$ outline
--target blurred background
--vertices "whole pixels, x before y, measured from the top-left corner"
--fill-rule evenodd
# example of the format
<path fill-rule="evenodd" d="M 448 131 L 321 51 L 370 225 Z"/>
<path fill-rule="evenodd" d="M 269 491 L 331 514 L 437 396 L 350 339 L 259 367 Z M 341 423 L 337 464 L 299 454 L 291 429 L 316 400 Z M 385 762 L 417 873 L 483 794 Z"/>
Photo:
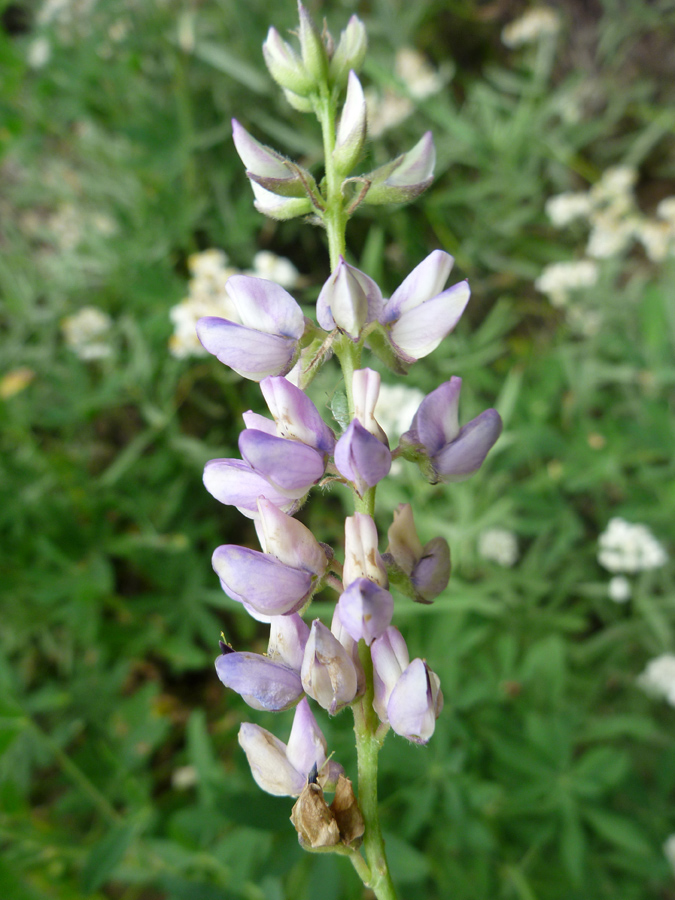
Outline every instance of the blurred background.
<path fill-rule="evenodd" d="M 463 375 L 462 422 L 496 404 L 506 430 L 480 472 L 465 483 L 431 488 L 407 463 L 378 492 L 383 532 L 397 503 L 411 501 L 423 542 L 441 533 L 451 542 L 454 570 L 449 589 L 431 608 L 397 599 L 396 624 L 441 677 L 447 706 L 426 749 L 392 736 L 381 755 L 382 815 L 396 881 L 407 900 L 638 900 L 675 898 L 675 566 L 674 384 L 675 380 L 675 4 L 670 0 L 570 0 L 536 8 L 515 0 L 331 0 L 307 5 L 336 35 L 354 12 L 365 21 L 371 44 L 362 79 L 369 95 L 371 139 L 363 172 L 409 148 L 431 128 L 438 152 L 436 184 L 410 208 L 359 210 L 348 231 L 349 258 L 390 292 L 435 247 L 455 255 L 454 280 L 469 277 L 473 300 L 455 333 L 413 370 L 381 416 L 390 434 L 406 429 L 420 396 L 453 375 Z M 289 108 L 264 69 L 260 47 L 271 23 L 283 34 L 297 23 L 295 5 L 249 0 L 2 0 L 0 50 L 0 525 L 0 898 L 8 900 L 354 900 L 367 896 L 345 860 L 302 853 L 288 819 L 292 801 L 265 796 L 255 785 L 235 738 L 242 720 L 255 721 L 286 739 L 293 714 L 258 715 L 219 683 L 212 668 L 221 629 L 236 648 L 264 651 L 267 633 L 223 594 L 209 563 L 216 545 L 234 541 L 257 546 L 250 523 L 202 489 L 201 468 L 212 457 L 236 456 L 242 411 L 264 409 L 258 389 L 199 352 L 192 323 L 221 304 L 230 271 L 253 271 L 283 282 L 309 311 L 329 270 L 322 233 L 298 220 L 277 224 L 258 215 L 231 138 L 232 115 L 263 141 L 319 171 L 321 142 L 315 121 Z M 314 496 L 301 515 L 321 539 L 339 546 L 344 511 L 338 491 Z M 350 716 L 320 719 L 338 760 L 355 776 Z M 338 371 L 328 367 L 310 393 L 325 411 Z"/>

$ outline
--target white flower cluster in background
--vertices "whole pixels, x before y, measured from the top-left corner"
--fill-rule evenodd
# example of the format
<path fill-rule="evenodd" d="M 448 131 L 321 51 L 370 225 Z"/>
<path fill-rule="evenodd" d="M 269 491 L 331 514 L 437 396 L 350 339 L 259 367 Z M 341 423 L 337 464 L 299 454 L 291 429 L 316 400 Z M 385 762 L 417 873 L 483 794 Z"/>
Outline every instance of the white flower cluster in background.
<path fill-rule="evenodd" d="M 368 88 L 365 92 L 367 111 L 368 130 L 370 137 L 375 138 L 404 121 L 415 110 L 415 101 L 422 100 L 439 92 L 451 77 L 453 69 L 450 63 L 445 63 L 438 70 L 431 66 L 424 56 L 413 48 L 403 47 L 396 53 L 394 71 L 396 76 L 405 86 L 407 94 L 402 94 L 391 88 L 387 88 L 382 95 L 376 88 Z"/>
<path fill-rule="evenodd" d="M 409 429 L 419 406 L 425 396 L 423 392 L 418 389 L 402 385 L 390 385 L 382 382 L 375 410 L 375 418 L 387 436 L 392 447 L 396 446 L 401 435 Z"/>
<path fill-rule="evenodd" d="M 207 355 L 196 335 L 196 322 L 204 316 L 217 316 L 240 324 L 236 308 L 227 291 L 227 281 L 232 274 L 239 274 L 239 270 L 228 266 L 228 257 L 222 250 L 213 248 L 189 256 L 188 267 L 191 275 L 188 296 L 178 304 L 171 308 L 169 315 L 174 326 L 174 332 L 169 341 L 169 348 L 172 355 L 178 358 L 184 358 Z M 297 284 L 299 273 L 290 261 L 267 251 L 261 251 L 255 255 L 253 268 L 245 273 L 276 282 L 285 288 L 291 288 Z"/>
<path fill-rule="evenodd" d="M 81 359 L 87 361 L 102 359 L 110 356 L 113 352 L 110 337 L 113 321 L 107 313 L 95 307 L 84 307 L 76 313 L 63 319 L 61 323 L 61 327 L 67 346 Z"/>
<path fill-rule="evenodd" d="M 619 604 L 628 602 L 631 598 L 632 594 L 632 586 L 630 580 L 624 575 L 615 575 L 608 581 L 608 595 L 611 600 Z"/>
<path fill-rule="evenodd" d="M 551 264 L 545 268 L 535 282 L 535 286 L 538 291 L 547 295 L 553 305 L 558 307 L 565 306 L 569 301 L 570 294 L 593 286 L 597 283 L 599 275 L 599 266 L 594 260 L 581 260 L 565 261 Z"/>
<path fill-rule="evenodd" d="M 517 536 L 510 530 L 495 527 L 485 530 L 480 534 L 478 542 L 478 552 L 481 557 L 505 567 L 511 567 L 517 562 L 519 554 Z"/>
<path fill-rule="evenodd" d="M 653 696 L 665 699 L 671 706 L 675 706 L 675 654 L 665 653 L 649 661 L 645 669 L 637 679 L 638 686 Z"/>
<path fill-rule="evenodd" d="M 654 536 L 646 525 L 630 523 L 619 517 L 615 517 L 610 520 L 606 529 L 600 536 L 599 541 L 598 561 L 604 568 L 613 573 L 634 573 L 661 567 L 667 562 L 668 556 L 663 546 Z"/>
<path fill-rule="evenodd" d="M 543 6 L 528 10 L 525 14 L 508 24 L 503 30 L 501 36 L 502 41 L 507 47 L 514 49 L 529 44 L 536 43 L 543 38 L 551 37 L 557 34 L 560 28 L 560 18 L 557 12 L 549 7 Z"/>

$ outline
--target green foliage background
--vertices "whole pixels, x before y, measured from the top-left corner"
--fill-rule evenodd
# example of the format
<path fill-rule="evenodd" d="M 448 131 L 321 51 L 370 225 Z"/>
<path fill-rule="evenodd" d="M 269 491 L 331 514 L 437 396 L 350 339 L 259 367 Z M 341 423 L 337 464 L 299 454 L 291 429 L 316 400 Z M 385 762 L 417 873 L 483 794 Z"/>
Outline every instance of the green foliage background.
<path fill-rule="evenodd" d="M 188 254 L 219 246 L 243 269 L 261 247 L 290 257 L 306 279 L 298 298 L 310 307 L 328 271 L 322 234 L 298 221 L 278 225 L 259 217 L 230 138 L 233 114 L 263 140 L 313 166 L 321 157 L 315 125 L 279 99 L 259 52 L 272 15 L 266 2 L 219 0 L 70 0 L 71 19 L 45 22 L 38 3 L 4 3 L 1 36 L 0 376 L 26 366 L 35 376 L 23 390 L 0 401 L 0 589 L 0 897 L 10 900 L 305 900 L 357 900 L 364 892 L 344 860 L 302 854 L 288 819 L 291 803 L 258 791 L 235 740 L 241 720 L 254 720 L 286 738 L 291 715 L 259 716 L 218 683 L 212 665 L 221 628 L 237 647 L 264 650 L 264 632 L 222 593 L 210 567 L 210 552 L 221 542 L 255 540 L 248 524 L 201 489 L 201 469 L 209 458 L 234 455 L 242 410 L 262 408 L 257 386 L 243 382 L 212 359 L 179 361 L 168 355 L 169 309 L 186 294 Z M 564 24 L 555 52 L 509 51 L 499 42 L 502 26 L 525 7 L 513 1 L 334 2 L 310 5 L 337 33 L 354 11 L 365 20 L 371 43 L 363 81 L 392 86 L 394 52 L 411 44 L 455 72 L 447 87 L 368 149 L 375 163 L 406 149 L 431 127 L 438 150 L 437 182 L 412 208 L 358 213 L 347 236 L 351 258 L 390 291 L 433 247 L 445 248 L 472 285 L 472 303 L 458 330 L 407 379 L 426 392 L 455 373 L 464 376 L 462 419 L 497 404 L 506 432 L 479 474 L 463 484 L 431 489 L 410 468 L 379 491 L 382 531 L 396 503 L 411 500 L 422 538 L 445 535 L 453 548 L 454 572 L 448 592 L 429 608 L 397 601 L 396 616 L 414 655 L 423 655 L 440 675 L 447 704 L 430 745 L 420 750 L 393 736 L 381 756 L 383 819 L 396 880 L 406 900 L 560 900 L 673 898 L 675 887 L 661 845 L 675 829 L 675 711 L 635 686 L 647 659 L 675 649 L 675 595 L 672 565 L 636 577 L 632 602 L 616 605 L 607 598 L 607 574 L 597 565 L 597 538 L 613 514 L 647 524 L 672 551 L 674 512 L 675 262 L 655 266 L 636 250 L 605 263 L 591 302 L 603 318 L 597 334 L 581 338 L 532 286 L 544 263 L 573 257 L 583 242 L 583 230 L 553 230 L 543 211 L 550 194 L 588 187 L 609 164 L 639 166 L 638 198 L 646 211 L 675 190 L 673 71 L 674 3 L 613 0 L 555 3 Z M 114 316 L 114 356 L 97 363 L 82 362 L 62 342 L 63 317 L 93 303 Z M 522 559 L 505 570 L 477 556 L 476 537 L 495 524 L 517 532 Z M 305 517 L 321 538 L 338 544 L 343 510 L 332 493 L 311 500 Z M 84 235 L 74 246 L 59 247 L 49 217 L 64 206 L 75 209 Z M 324 724 L 336 757 L 354 772 L 348 713 Z M 52 58 L 40 69 L 26 65 L 32 40 L 49 39 Z M 591 85 L 591 99 L 575 122 L 560 112 Z M 197 770 L 196 786 L 180 791 L 171 775 L 186 764 Z M 272 12 L 278 30 L 294 27 L 296 12 L 291 3 Z M 100 213 L 115 223 L 112 235 L 95 228 Z M 318 403 L 331 388 L 327 377 L 313 394 Z"/>

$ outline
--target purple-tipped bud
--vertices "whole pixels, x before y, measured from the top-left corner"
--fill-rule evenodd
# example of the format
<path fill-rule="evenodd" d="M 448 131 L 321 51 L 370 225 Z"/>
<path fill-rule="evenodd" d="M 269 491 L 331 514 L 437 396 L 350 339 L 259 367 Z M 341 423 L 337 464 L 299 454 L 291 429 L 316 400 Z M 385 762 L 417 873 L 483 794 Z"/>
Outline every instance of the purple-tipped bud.
<path fill-rule="evenodd" d="M 289 615 L 273 616 L 270 621 L 270 634 L 267 653 L 267 657 L 272 660 L 283 664 L 300 673 L 306 645 L 309 634 L 309 627 L 298 614 L 294 613 Z"/>
<path fill-rule="evenodd" d="M 426 744 L 434 732 L 436 721 L 443 707 L 443 697 L 438 676 L 429 669 L 425 661 L 421 659 L 414 659 L 401 675 L 392 691 L 387 704 L 387 713 L 390 725 L 396 733 L 415 743 Z"/>
<path fill-rule="evenodd" d="M 251 185 L 254 195 L 254 206 L 258 212 L 278 221 L 283 221 L 301 216 L 308 215 L 312 210 L 312 202 L 307 198 L 286 198 L 265 188 L 255 181 L 251 181 Z"/>
<path fill-rule="evenodd" d="M 334 635 L 317 619 L 312 624 L 301 671 L 302 684 L 307 694 L 314 699 L 332 715 L 354 700 L 357 690 L 357 674 L 351 657 Z"/>
<path fill-rule="evenodd" d="M 328 331 L 338 328 L 349 335 L 353 340 L 357 340 L 365 324 L 378 318 L 382 309 L 382 295 L 376 283 L 364 273 L 347 263 L 341 256 L 338 265 L 324 285 L 317 301 L 317 319 L 322 328 Z"/>
<path fill-rule="evenodd" d="M 311 595 L 316 580 L 309 572 L 285 565 L 274 557 L 254 550 L 236 545 L 223 545 L 215 549 L 212 559 L 213 567 L 220 579 L 221 585 L 226 594 L 234 600 L 244 603 L 263 616 L 278 616 L 295 612 L 300 609 Z"/>
<path fill-rule="evenodd" d="M 336 143 L 333 153 L 333 161 L 336 168 L 339 172 L 345 175 L 349 173 L 360 158 L 367 133 L 367 124 L 366 101 L 361 84 L 355 73 L 351 71 L 349 76 L 347 93 L 337 132 Z"/>
<path fill-rule="evenodd" d="M 252 468 L 270 482 L 275 489 L 291 498 L 298 499 L 306 494 L 312 485 L 316 483 L 323 475 L 325 470 L 324 459 L 320 453 L 307 445 L 268 434 L 262 431 L 245 429 L 239 436 L 239 448 L 243 458 Z"/>
<path fill-rule="evenodd" d="M 328 73 L 328 59 L 326 50 L 319 31 L 302 3 L 298 3 L 299 19 L 299 35 L 302 59 L 305 70 L 312 78 L 317 88 L 326 81 Z"/>
<path fill-rule="evenodd" d="M 431 132 L 427 132 L 411 150 L 363 177 L 371 182 L 364 199 L 365 203 L 374 205 L 411 202 L 432 184 L 435 161 L 435 149 Z"/>
<path fill-rule="evenodd" d="M 284 512 L 291 513 L 297 509 L 298 501 L 275 489 L 263 476 L 256 472 L 245 461 L 233 459 L 215 459 L 207 463 L 204 472 L 203 479 L 206 489 L 221 503 L 234 506 L 244 515 L 253 519 L 258 515 L 258 497 L 263 496 Z"/>
<path fill-rule="evenodd" d="M 389 545 L 387 551 L 397 565 L 410 579 L 419 601 L 429 603 L 447 587 L 450 575 L 450 550 L 446 540 L 440 536 L 431 540 L 423 547 L 416 532 L 410 504 L 400 504 L 394 515 L 394 520 L 388 531 Z"/>
<path fill-rule="evenodd" d="M 447 290 L 442 290 L 454 262 L 451 255 L 436 249 L 414 269 L 384 305 L 380 320 L 386 328 L 395 351 L 405 362 L 410 363 L 431 353 L 454 328 L 459 320 L 469 300 L 470 292 L 467 281 L 460 282 Z"/>
<path fill-rule="evenodd" d="M 360 496 L 386 476 L 391 468 L 391 454 L 388 448 L 362 426 L 358 420 L 354 419 L 336 444 L 334 455 L 335 465 L 342 476 L 352 483 Z"/>
<path fill-rule="evenodd" d="M 299 167 L 271 148 L 264 145 L 255 139 L 237 120 L 232 119 L 233 139 L 238 153 L 246 169 L 246 173 L 249 178 L 269 191 L 284 197 L 306 198 L 306 191 Z M 308 173 L 302 173 L 311 179 Z"/>
<path fill-rule="evenodd" d="M 289 44 L 282 40 L 276 29 L 270 27 L 267 38 L 263 44 L 263 53 L 265 62 L 272 77 L 281 87 L 301 96 L 306 96 L 312 89 L 314 85 L 314 79 L 307 71 L 302 61 Z"/>
<path fill-rule="evenodd" d="M 305 570 L 318 577 L 323 575 L 329 562 L 324 548 L 304 524 L 280 511 L 274 504 L 262 497 L 258 501 L 259 517 L 256 521 L 256 529 L 264 552 L 274 556 L 286 565 Z"/>
<path fill-rule="evenodd" d="M 302 683 L 298 672 L 285 665 L 278 663 L 258 654 L 247 652 L 229 652 L 216 658 L 216 669 L 219 678 L 224 685 L 241 695 L 245 702 L 254 709 L 270 711 L 281 711 L 294 706 L 303 694 Z"/>
<path fill-rule="evenodd" d="M 372 434 L 388 447 L 388 439 L 385 433 L 374 417 L 374 412 L 379 396 L 381 379 L 379 373 L 373 370 L 366 368 L 354 371 L 352 379 L 352 391 L 354 407 L 354 417 Z"/>
<path fill-rule="evenodd" d="M 357 513 L 345 519 L 345 559 L 343 571 L 343 583 L 346 588 L 356 580 L 362 578 L 366 578 L 384 588 L 388 588 L 387 571 L 378 550 L 378 537 L 375 523 L 371 516 L 361 513 Z"/>
<path fill-rule="evenodd" d="M 340 765 L 332 761 L 326 762 L 327 744 L 304 697 L 296 708 L 291 734 L 287 745 L 267 731 L 254 724 L 243 723 L 239 732 L 239 742 L 247 757 L 255 781 L 265 792 L 278 796 L 299 796 L 305 786 L 312 768 L 317 767 L 318 781 L 324 789 L 333 790 L 340 774 L 344 771 Z"/>
<path fill-rule="evenodd" d="M 270 375 L 284 374 L 292 368 L 305 327 L 304 317 L 298 304 L 285 290 L 275 283 L 263 279 L 236 274 L 228 279 L 228 292 L 235 306 L 241 325 L 216 317 L 202 317 L 197 324 L 197 333 L 205 349 L 238 373 L 257 382 Z"/>
<path fill-rule="evenodd" d="M 303 391 L 283 377 L 271 377 L 262 381 L 260 385 L 263 395 L 276 424 L 277 434 L 282 437 L 302 442 L 325 455 L 332 454 L 335 444 L 335 438 L 332 431 L 324 422 L 316 407 Z"/>
<path fill-rule="evenodd" d="M 401 445 L 416 448 L 422 451 L 428 459 L 428 477 L 434 483 L 438 481 L 446 482 L 463 480 L 479 469 L 487 454 L 498 438 L 502 429 L 502 422 L 497 410 L 488 409 L 460 429 L 458 418 L 458 405 L 462 379 L 454 376 L 449 382 L 445 382 L 423 400 L 414 418 L 410 429 L 401 439 Z"/>
<path fill-rule="evenodd" d="M 390 625 L 371 645 L 371 655 L 373 663 L 374 681 L 374 696 L 373 705 L 382 723 L 388 723 L 387 704 L 392 691 L 402 673 L 410 663 L 409 654 L 404 638 L 394 626 Z"/>
<path fill-rule="evenodd" d="M 342 32 L 337 46 L 330 62 L 330 77 L 335 84 L 339 85 L 346 84 L 350 70 L 357 72 L 361 69 L 365 57 L 367 46 L 367 37 L 364 24 L 353 14 L 346 27 Z"/>
<path fill-rule="evenodd" d="M 393 598 L 390 592 L 366 578 L 360 578 L 350 584 L 340 597 L 338 604 L 340 621 L 351 637 L 356 641 L 363 639 L 369 645 L 384 632 L 391 622 L 393 611 Z"/>

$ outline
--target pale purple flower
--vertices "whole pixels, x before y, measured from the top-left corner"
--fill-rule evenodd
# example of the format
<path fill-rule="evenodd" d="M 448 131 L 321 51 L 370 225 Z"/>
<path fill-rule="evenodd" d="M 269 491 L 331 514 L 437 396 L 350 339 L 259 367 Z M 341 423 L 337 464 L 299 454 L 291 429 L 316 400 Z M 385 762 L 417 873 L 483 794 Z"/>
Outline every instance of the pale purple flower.
<path fill-rule="evenodd" d="M 332 715 L 354 700 L 358 688 L 357 673 L 351 656 L 329 629 L 316 619 L 312 624 L 305 651 L 301 673 L 302 684 L 305 692 Z"/>
<path fill-rule="evenodd" d="M 293 499 L 300 499 L 323 476 L 325 469 L 323 456 L 317 451 L 303 443 L 282 438 L 254 429 L 246 429 L 239 435 L 239 448 L 245 462 L 256 472 L 268 481 L 276 491 Z"/>
<path fill-rule="evenodd" d="M 355 642 L 364 639 L 368 646 L 384 632 L 391 622 L 393 611 L 393 598 L 390 592 L 367 578 L 359 578 L 350 584 L 340 597 L 338 604 L 340 622 Z"/>
<path fill-rule="evenodd" d="M 382 309 L 382 294 L 376 283 L 368 276 L 355 267 L 347 264 L 341 256 L 339 263 L 322 288 L 317 301 L 317 319 L 322 328 L 329 332 L 336 327 L 350 336 L 353 340 L 357 340 L 365 324 L 378 318 Z"/>
<path fill-rule="evenodd" d="M 222 504 L 235 506 L 243 515 L 253 519 L 258 515 L 258 498 L 263 496 L 280 509 L 287 513 L 293 513 L 298 507 L 298 501 L 285 493 L 275 488 L 261 474 L 257 472 L 247 463 L 241 460 L 225 458 L 211 460 L 206 464 L 203 479 L 206 489 Z"/>
<path fill-rule="evenodd" d="M 270 619 L 270 634 L 267 652 L 267 658 L 275 662 L 281 663 L 300 673 L 306 645 L 309 635 L 309 627 L 297 613 L 275 616 Z"/>
<path fill-rule="evenodd" d="M 392 729 L 398 734 L 415 743 L 426 744 L 434 732 L 436 721 L 443 707 L 443 698 L 438 677 L 422 659 L 414 659 L 402 673 L 391 692 L 387 705 L 387 715 Z"/>
<path fill-rule="evenodd" d="M 387 435 L 376 420 L 374 414 L 376 405 L 379 399 L 381 379 L 379 373 L 368 368 L 354 370 L 352 381 L 352 392 L 354 408 L 354 417 L 372 434 L 389 447 Z"/>
<path fill-rule="evenodd" d="M 371 645 L 371 655 L 373 663 L 373 671 L 374 693 L 373 706 L 383 724 L 388 722 L 387 705 L 392 691 L 401 675 L 410 663 L 408 648 L 402 635 L 393 625 L 389 625 L 385 630 Z"/>
<path fill-rule="evenodd" d="M 342 476 L 352 483 L 360 496 L 386 476 L 391 468 L 391 454 L 387 446 L 365 429 L 358 420 L 354 418 L 336 445 L 334 455 L 335 465 Z"/>
<path fill-rule="evenodd" d="M 238 545 L 221 545 L 214 551 L 212 563 L 224 591 L 231 598 L 246 605 L 265 617 L 284 615 L 295 612 L 302 608 L 313 592 L 317 579 L 310 572 L 284 564 L 273 556 Z"/>
<path fill-rule="evenodd" d="M 303 694 L 303 688 L 299 672 L 288 666 L 251 652 L 235 652 L 223 645 L 225 652 L 216 659 L 216 670 L 219 678 L 224 685 L 242 696 L 245 702 L 254 709 L 270 711 L 281 711 L 289 708 L 296 704 Z"/>
<path fill-rule="evenodd" d="M 423 452 L 428 464 L 428 476 L 433 483 L 464 480 L 479 469 L 487 454 L 498 438 L 502 429 L 502 422 L 497 410 L 488 409 L 464 426 L 459 428 L 458 410 L 459 398 L 462 380 L 458 377 L 452 377 L 450 381 L 444 383 L 431 393 L 422 401 L 409 430 L 401 439 L 401 446 Z"/>
<path fill-rule="evenodd" d="M 278 796 L 299 796 L 306 783 L 309 774 L 315 766 L 318 773 L 318 780 L 324 789 L 332 790 L 344 769 L 332 760 L 326 763 L 327 743 L 309 707 L 308 700 L 304 697 L 297 706 L 289 740 L 287 745 L 266 730 L 250 723 L 243 723 L 239 732 L 239 742 L 247 757 L 255 781 L 265 792 Z"/>
<path fill-rule="evenodd" d="M 387 571 L 378 550 L 378 537 L 376 525 L 372 517 L 366 514 L 357 512 L 352 516 L 347 517 L 345 521 L 345 558 L 343 570 L 343 583 L 346 588 L 358 578 L 367 578 L 384 588 L 388 587 Z"/>
<path fill-rule="evenodd" d="M 450 575 L 450 551 L 447 541 L 441 537 L 434 538 L 423 546 L 417 534 L 410 504 L 401 504 L 394 513 L 393 522 L 388 531 L 389 544 L 387 552 L 399 568 L 409 577 L 417 595 L 416 599 L 421 602 L 429 603 L 447 587 Z"/>
<path fill-rule="evenodd" d="M 299 521 L 284 513 L 263 497 L 259 497 L 258 502 L 259 517 L 254 521 L 263 552 L 274 556 L 286 565 L 305 570 L 316 576 L 322 576 L 327 568 L 328 558 L 325 546 L 319 543 L 309 529 Z"/>
<path fill-rule="evenodd" d="M 324 421 L 314 404 L 301 389 L 283 377 L 267 377 L 260 384 L 261 390 L 276 425 L 276 432 L 278 436 L 299 441 L 313 448 L 326 456 L 332 454 L 335 443 L 335 438 L 332 431 Z"/>
<path fill-rule="evenodd" d="M 348 78 L 348 85 L 346 98 L 336 136 L 336 142 L 333 154 L 333 162 L 338 170 L 347 174 L 358 161 L 361 154 L 367 133 L 366 108 L 366 102 L 362 86 L 355 72 L 350 70 Z"/>
<path fill-rule="evenodd" d="M 435 250 L 412 271 L 384 305 L 379 321 L 386 327 L 393 348 L 403 361 L 409 364 L 431 353 L 456 326 L 469 300 L 470 292 L 467 281 L 460 282 L 445 290 L 443 288 L 454 262 L 453 257 L 443 251 Z"/>
<path fill-rule="evenodd" d="M 292 368 L 305 327 L 305 323 L 301 308 L 283 288 L 273 282 L 251 276 L 233 275 L 228 280 L 228 293 L 234 304 L 241 324 L 216 317 L 204 317 L 197 322 L 197 333 L 205 349 L 242 376 L 258 382 L 267 376 L 284 374 Z"/>

